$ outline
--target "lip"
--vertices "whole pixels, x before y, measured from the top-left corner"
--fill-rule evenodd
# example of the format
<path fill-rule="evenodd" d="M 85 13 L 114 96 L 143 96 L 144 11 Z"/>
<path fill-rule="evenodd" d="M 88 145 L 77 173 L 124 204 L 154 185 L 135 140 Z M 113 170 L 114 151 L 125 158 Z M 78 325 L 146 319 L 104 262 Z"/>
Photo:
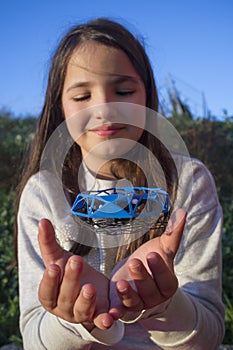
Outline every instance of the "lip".
<path fill-rule="evenodd" d="M 124 126 L 116 125 L 104 125 L 99 127 L 98 127 L 91 130 L 90 131 L 98 135 L 99 136 L 105 137 L 108 136 L 112 136 L 118 133 L 125 128 Z"/>

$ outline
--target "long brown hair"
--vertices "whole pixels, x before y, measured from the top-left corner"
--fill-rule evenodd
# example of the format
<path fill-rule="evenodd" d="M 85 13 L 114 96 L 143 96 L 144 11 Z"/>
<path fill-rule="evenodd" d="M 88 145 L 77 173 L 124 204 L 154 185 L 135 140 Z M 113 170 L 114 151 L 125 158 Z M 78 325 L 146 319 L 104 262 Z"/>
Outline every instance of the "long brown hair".
<path fill-rule="evenodd" d="M 100 18 L 74 27 L 63 37 L 53 56 L 50 69 L 44 105 L 41 114 L 39 118 L 33 143 L 32 142 L 30 157 L 18 189 L 17 208 L 24 187 L 30 177 L 39 171 L 42 154 L 46 144 L 52 134 L 55 130 L 64 120 L 62 104 L 62 92 L 68 63 L 75 49 L 84 42 L 93 41 L 122 50 L 129 58 L 144 84 L 146 93 L 146 107 L 156 111 L 158 110 L 158 96 L 152 69 L 149 59 L 141 42 L 129 31 L 122 25 L 114 21 L 104 18 Z M 156 155 L 165 175 L 168 190 L 171 200 L 175 201 L 175 196 L 177 181 L 177 177 L 176 168 L 167 150 L 157 138 L 145 130 L 139 142 Z M 82 160 L 80 148 L 75 142 L 68 152 L 63 168 L 63 184 L 64 188 L 69 195 L 69 199 L 72 204 L 75 196 L 79 191 L 77 172 L 77 164 L 80 165 Z M 126 164 L 127 160 L 116 160 L 112 167 L 112 171 L 116 177 L 127 177 L 135 185 L 145 185 L 145 179 L 141 170 L 144 165 Z M 142 243 L 141 239 L 129 247 L 119 248 L 118 257 L 120 259 L 129 254 Z M 80 244 L 76 244 L 73 250 L 76 254 L 85 255 L 91 248 Z M 143 240 L 147 240 L 151 238 L 151 233 L 143 238 Z M 151 170 L 153 174 L 153 164 L 150 164 Z M 153 236 L 156 230 L 153 230 Z"/>

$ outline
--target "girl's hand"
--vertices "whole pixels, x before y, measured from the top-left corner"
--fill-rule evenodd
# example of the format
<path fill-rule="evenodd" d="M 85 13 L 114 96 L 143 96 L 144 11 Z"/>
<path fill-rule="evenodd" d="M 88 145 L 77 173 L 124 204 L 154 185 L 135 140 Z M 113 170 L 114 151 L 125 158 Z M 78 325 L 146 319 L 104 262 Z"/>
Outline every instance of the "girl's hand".
<path fill-rule="evenodd" d="M 101 329 L 106 329 L 111 327 L 115 318 L 108 313 L 109 305 L 108 297 L 109 291 L 109 280 L 103 275 L 87 264 L 82 258 L 64 250 L 60 246 L 56 241 L 54 229 L 50 221 L 46 219 L 42 219 L 39 224 L 38 239 L 43 260 L 46 267 L 39 289 L 39 299 L 42 305 L 47 311 L 69 322 L 76 323 L 82 323 L 88 330 L 92 330 L 95 326 Z"/>
<path fill-rule="evenodd" d="M 173 262 L 175 256 L 178 249 L 185 223 L 186 217 L 186 212 L 182 209 L 178 209 L 170 219 L 166 231 L 162 235 L 147 242 L 137 249 L 129 258 L 124 260 L 117 265 L 113 272 L 110 285 L 110 292 L 111 306 L 122 311 L 140 311 L 154 307 L 162 303 L 171 298 L 178 288 L 178 282 L 174 273 Z"/>

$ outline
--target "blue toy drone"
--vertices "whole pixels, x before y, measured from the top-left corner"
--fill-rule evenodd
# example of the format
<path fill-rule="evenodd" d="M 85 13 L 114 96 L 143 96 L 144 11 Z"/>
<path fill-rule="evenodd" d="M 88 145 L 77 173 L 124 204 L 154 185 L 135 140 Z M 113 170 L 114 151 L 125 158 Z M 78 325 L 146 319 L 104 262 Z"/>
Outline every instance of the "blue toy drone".
<path fill-rule="evenodd" d="M 168 213 L 169 209 L 169 197 L 166 191 L 158 188 L 134 187 L 126 187 L 124 188 L 110 188 L 105 190 L 91 191 L 78 194 L 71 209 L 71 213 L 82 218 L 93 219 L 134 219 L 140 216 L 150 216 L 164 214 Z"/>

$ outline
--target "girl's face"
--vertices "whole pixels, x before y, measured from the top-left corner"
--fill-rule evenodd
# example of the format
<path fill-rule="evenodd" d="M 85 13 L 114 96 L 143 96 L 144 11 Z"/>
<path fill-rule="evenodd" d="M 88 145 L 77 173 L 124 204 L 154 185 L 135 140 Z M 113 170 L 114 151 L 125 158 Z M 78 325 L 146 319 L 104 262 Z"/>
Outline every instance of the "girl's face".
<path fill-rule="evenodd" d="M 75 133 L 79 136 L 75 138 L 81 149 L 83 158 L 90 154 L 98 158 L 109 159 L 118 157 L 129 151 L 142 135 L 145 120 L 144 116 L 138 117 L 136 113 L 128 113 L 124 118 L 122 112 L 120 118 L 111 106 L 117 104 L 108 104 L 111 102 L 121 102 L 120 106 L 132 106 L 128 103 L 145 106 L 146 102 L 146 93 L 144 85 L 128 57 L 123 51 L 94 42 L 87 42 L 76 49 L 71 57 L 67 67 L 62 96 L 62 102 L 64 114 L 68 123 L 72 119 L 70 129 L 75 127 Z"/>

